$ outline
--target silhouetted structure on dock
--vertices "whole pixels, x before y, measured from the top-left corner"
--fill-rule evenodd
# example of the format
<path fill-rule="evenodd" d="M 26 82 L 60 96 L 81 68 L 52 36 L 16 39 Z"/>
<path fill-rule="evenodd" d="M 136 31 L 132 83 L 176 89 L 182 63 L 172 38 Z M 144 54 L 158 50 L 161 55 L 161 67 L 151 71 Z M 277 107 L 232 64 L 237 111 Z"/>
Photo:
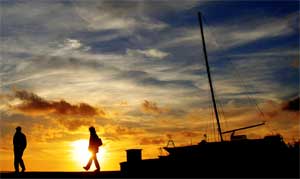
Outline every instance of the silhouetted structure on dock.
<path fill-rule="evenodd" d="M 204 140 L 196 145 L 177 147 L 163 147 L 170 154 L 166 156 L 159 156 L 159 158 L 153 159 L 142 160 L 141 153 L 141 149 L 135 149 L 127 150 L 127 162 L 120 163 L 121 167 L 121 172 L 123 176 L 136 177 L 278 177 L 282 178 L 291 177 L 299 178 L 299 142 L 292 145 L 287 145 L 279 134 L 265 137 L 262 139 L 248 139 L 245 135 L 239 136 L 235 136 L 233 132 L 259 126 L 264 124 L 264 123 L 223 132 L 219 122 L 218 112 L 213 89 L 209 66 L 207 58 L 205 43 L 201 17 L 201 13 L 198 14 L 204 53 L 211 94 L 215 115 L 218 126 L 218 131 L 221 141 L 217 142 L 208 142 Z M 224 141 L 223 136 L 226 133 L 232 133 L 230 141 Z"/>

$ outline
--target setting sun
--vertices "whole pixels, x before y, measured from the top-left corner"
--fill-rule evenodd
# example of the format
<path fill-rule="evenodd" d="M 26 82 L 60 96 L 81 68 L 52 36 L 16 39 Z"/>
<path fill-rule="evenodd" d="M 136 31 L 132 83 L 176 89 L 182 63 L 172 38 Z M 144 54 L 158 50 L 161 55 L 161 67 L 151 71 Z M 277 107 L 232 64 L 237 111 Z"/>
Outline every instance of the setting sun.
<path fill-rule="evenodd" d="M 88 150 L 88 141 L 86 140 L 76 140 L 78 141 L 74 141 L 72 144 L 73 150 L 72 148 L 73 155 L 73 159 L 77 161 L 81 166 L 84 166 L 87 162 L 89 159 L 91 155 L 91 154 Z"/>
<path fill-rule="evenodd" d="M 72 146 L 72 155 L 74 160 L 77 161 L 78 165 L 83 167 L 84 166 L 86 165 L 91 155 L 91 154 L 88 150 L 88 144 L 89 144 L 88 140 L 82 140 L 84 139 L 80 140 L 79 140 L 72 142 L 71 146 Z M 97 157 L 99 161 L 100 165 L 103 164 L 104 157 L 103 157 L 105 154 L 105 149 L 104 147 L 100 147 L 99 150 L 98 154 L 97 152 Z M 92 168 L 94 167 L 92 164 Z"/>

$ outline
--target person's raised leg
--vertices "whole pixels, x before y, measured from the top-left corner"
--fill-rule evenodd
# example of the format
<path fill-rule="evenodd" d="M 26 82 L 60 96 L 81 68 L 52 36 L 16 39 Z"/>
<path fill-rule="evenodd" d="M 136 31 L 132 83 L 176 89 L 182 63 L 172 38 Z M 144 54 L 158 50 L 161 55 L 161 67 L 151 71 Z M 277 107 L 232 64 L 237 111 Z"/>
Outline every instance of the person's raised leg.
<path fill-rule="evenodd" d="M 82 167 L 86 170 L 90 170 L 89 169 L 92 163 L 93 157 L 94 156 L 91 156 L 86 166 Z"/>

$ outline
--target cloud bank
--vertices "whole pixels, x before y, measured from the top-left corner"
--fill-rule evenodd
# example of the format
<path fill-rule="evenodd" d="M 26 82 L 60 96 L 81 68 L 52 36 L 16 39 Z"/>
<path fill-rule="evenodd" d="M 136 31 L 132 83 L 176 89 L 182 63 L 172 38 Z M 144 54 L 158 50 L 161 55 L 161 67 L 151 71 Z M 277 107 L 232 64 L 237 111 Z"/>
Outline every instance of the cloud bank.
<path fill-rule="evenodd" d="M 74 105 L 67 102 L 63 100 L 57 101 L 48 101 L 31 92 L 30 92 L 23 90 L 19 90 L 15 91 L 15 97 L 21 100 L 23 102 L 13 107 L 16 109 L 22 112 L 32 114 L 51 114 L 65 116 L 88 116 L 105 115 L 105 112 L 103 110 L 94 108 L 88 104 L 84 103 L 76 104 Z"/>

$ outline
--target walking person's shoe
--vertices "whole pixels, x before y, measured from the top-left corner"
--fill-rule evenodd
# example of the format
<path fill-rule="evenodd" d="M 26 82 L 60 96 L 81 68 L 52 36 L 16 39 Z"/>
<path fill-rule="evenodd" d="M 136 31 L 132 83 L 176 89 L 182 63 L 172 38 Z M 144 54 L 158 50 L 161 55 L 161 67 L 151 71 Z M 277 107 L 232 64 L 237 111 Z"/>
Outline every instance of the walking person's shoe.
<path fill-rule="evenodd" d="M 82 167 L 87 171 L 90 169 L 86 166 Z"/>
<path fill-rule="evenodd" d="M 96 173 L 100 173 L 100 168 L 93 171 Z"/>

